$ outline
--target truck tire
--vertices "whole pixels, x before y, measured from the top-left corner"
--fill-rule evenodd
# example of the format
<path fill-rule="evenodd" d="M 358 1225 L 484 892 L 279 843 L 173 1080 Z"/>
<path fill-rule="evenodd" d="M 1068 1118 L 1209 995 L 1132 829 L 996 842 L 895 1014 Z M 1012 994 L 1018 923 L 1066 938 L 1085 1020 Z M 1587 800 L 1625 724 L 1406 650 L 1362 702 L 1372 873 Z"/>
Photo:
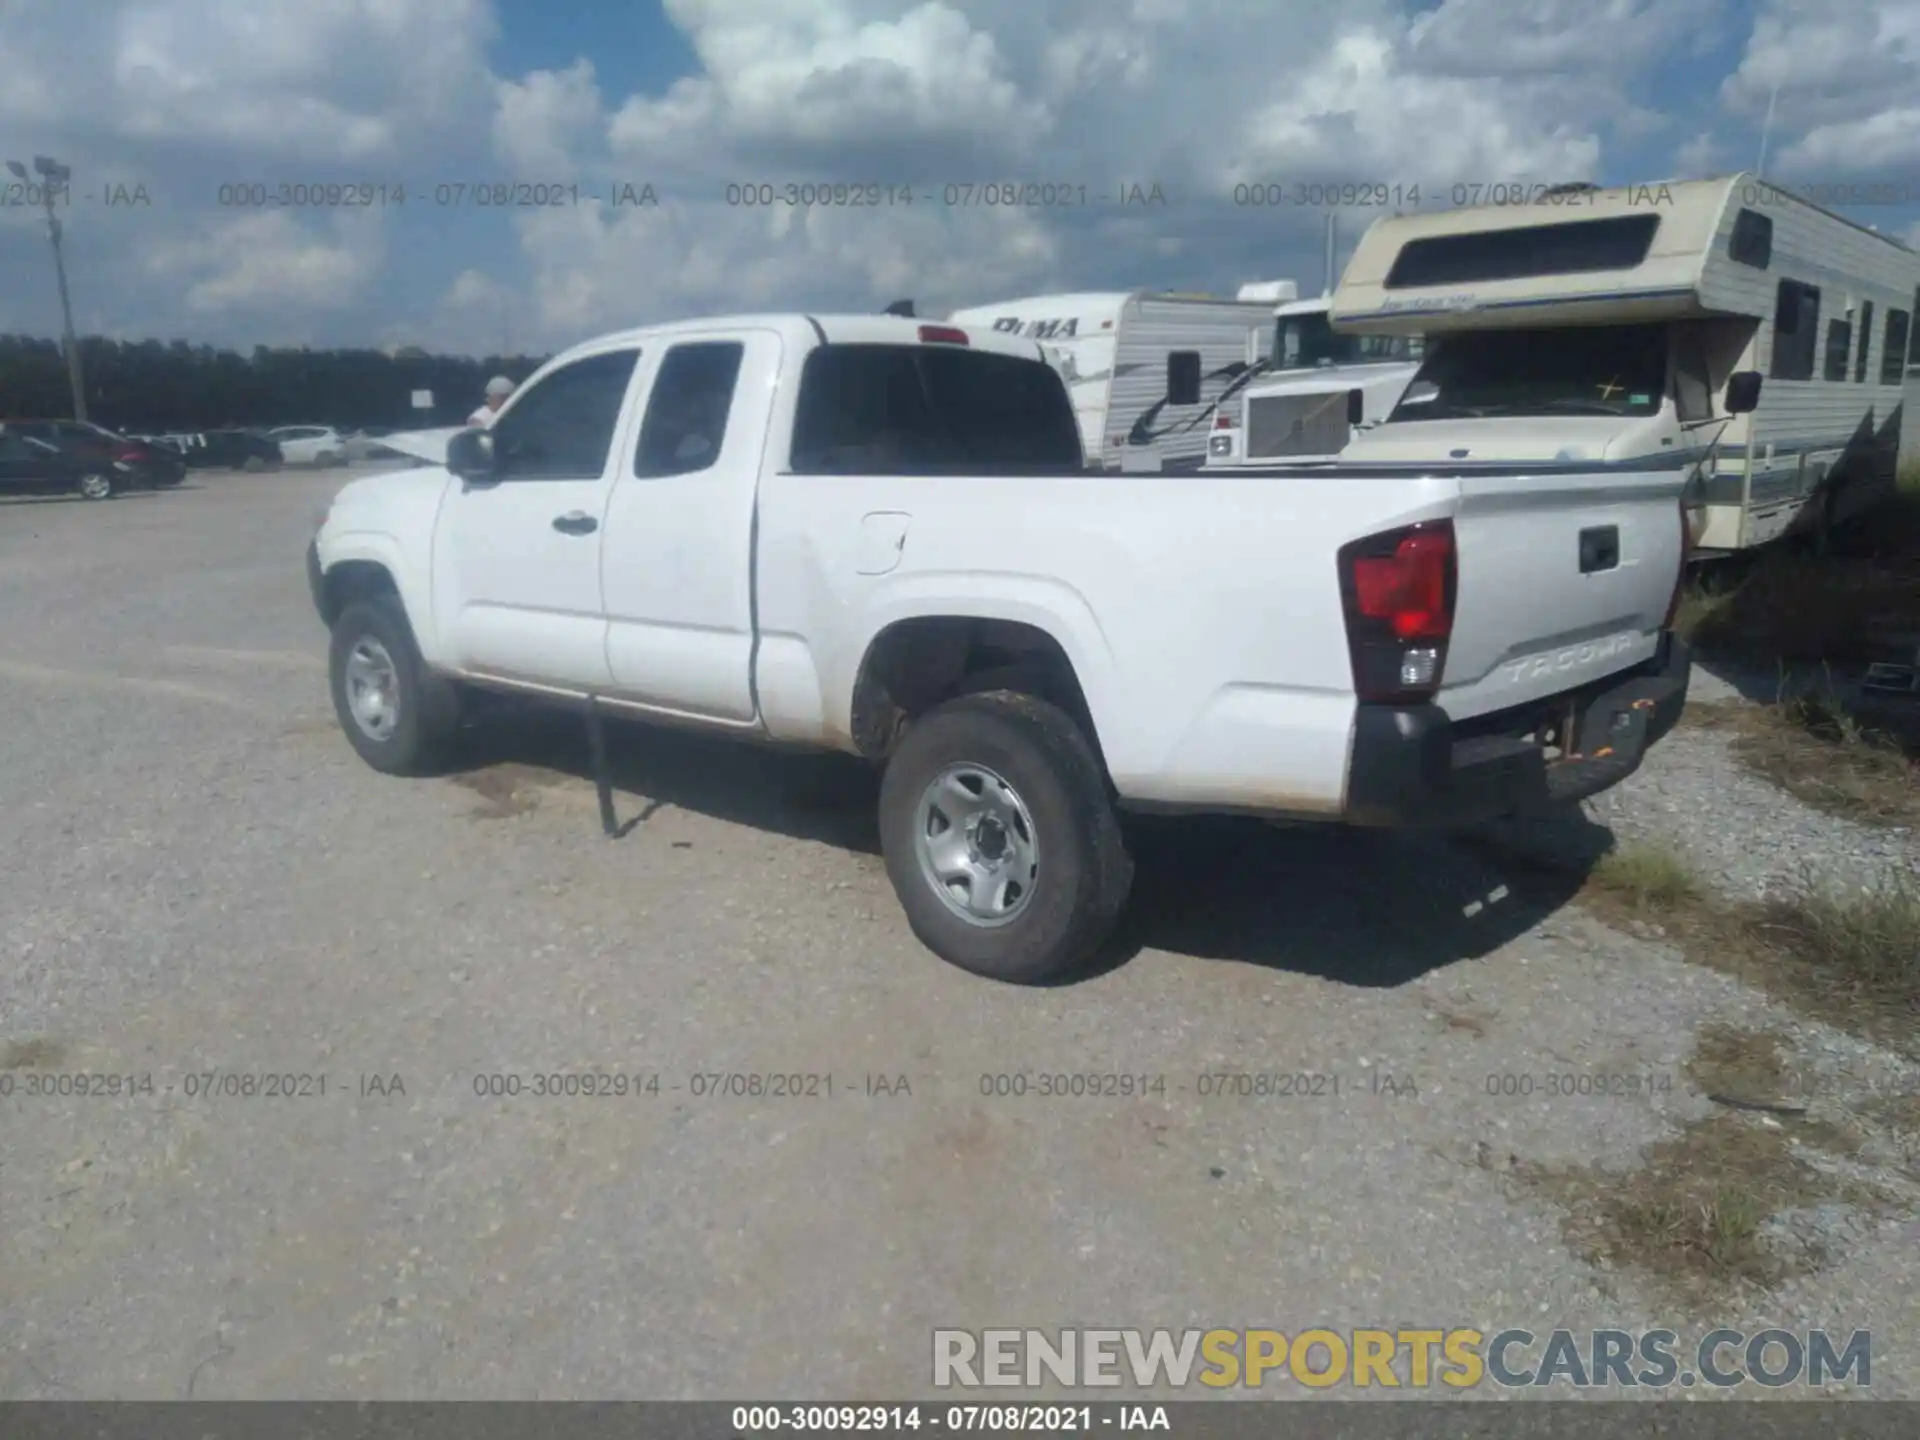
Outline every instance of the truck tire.
<path fill-rule="evenodd" d="M 388 595 L 346 605 L 333 625 L 329 659 L 330 687 L 338 721 L 355 751 L 371 768 L 389 775 L 419 775 L 433 772 L 443 757 L 446 743 L 458 725 L 458 695 L 448 681 L 431 673 L 422 660 L 398 600 Z"/>
<path fill-rule="evenodd" d="M 1022 693 L 997 691 L 960 697 L 929 712 L 908 728 L 884 771 L 879 802 L 880 841 L 890 879 L 916 937 L 940 958 L 978 975 L 1020 985 L 1060 979 L 1085 964 L 1109 937 L 1125 905 L 1134 874 L 1105 777 L 1084 734 L 1060 708 Z"/>

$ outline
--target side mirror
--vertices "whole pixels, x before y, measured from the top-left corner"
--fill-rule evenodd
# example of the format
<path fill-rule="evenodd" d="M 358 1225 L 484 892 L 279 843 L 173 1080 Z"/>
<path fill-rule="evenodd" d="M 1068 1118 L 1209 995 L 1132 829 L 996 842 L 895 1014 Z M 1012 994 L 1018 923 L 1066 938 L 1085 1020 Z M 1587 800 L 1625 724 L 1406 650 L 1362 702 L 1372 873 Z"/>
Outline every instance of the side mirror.
<path fill-rule="evenodd" d="M 1355 388 L 1348 391 L 1347 418 L 1350 426 L 1361 426 L 1365 417 L 1365 397 L 1363 389 Z"/>
<path fill-rule="evenodd" d="M 1199 404 L 1201 397 L 1201 357 L 1198 351 L 1184 350 L 1169 353 L 1167 361 L 1167 403 L 1172 406 L 1190 406 Z"/>
<path fill-rule="evenodd" d="M 1724 409 L 1728 415 L 1738 415 L 1752 412 L 1757 406 L 1762 386 L 1762 376 L 1757 370 L 1732 373 L 1727 383 L 1724 400 Z"/>
<path fill-rule="evenodd" d="M 447 447 L 446 468 L 462 480 L 465 488 L 470 489 L 497 484 L 498 476 L 492 436 L 483 429 L 473 428 L 461 431 L 450 439 Z"/>

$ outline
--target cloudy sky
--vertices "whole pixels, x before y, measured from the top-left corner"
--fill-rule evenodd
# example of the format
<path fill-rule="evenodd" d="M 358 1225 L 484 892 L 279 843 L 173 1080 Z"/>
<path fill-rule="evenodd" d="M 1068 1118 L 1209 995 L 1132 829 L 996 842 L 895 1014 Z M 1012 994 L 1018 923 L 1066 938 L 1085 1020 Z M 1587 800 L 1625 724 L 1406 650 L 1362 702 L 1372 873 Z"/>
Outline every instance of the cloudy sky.
<path fill-rule="evenodd" d="M 1854 217 L 1920 242 L 1920 0 L 879 0 L 0 0 L 0 158 L 51 154 L 74 168 L 71 206 L 63 208 L 77 319 L 84 332 L 237 345 L 413 343 L 468 353 L 552 348 L 612 327 L 702 312 L 773 308 L 872 309 L 904 296 L 934 308 L 1061 288 L 1231 288 L 1243 280 L 1289 276 L 1318 289 L 1325 216 L 1310 186 L 1369 185 L 1380 199 L 1448 203 L 1456 187 L 1567 180 L 1640 181 L 1752 167 L 1775 86 L 1768 176 L 1816 189 Z M 55 333 L 59 315 L 39 213 L 1 191 L 0 332 Z M 888 187 L 878 206 L 729 205 L 729 188 L 819 184 Z M 1011 208 L 980 203 L 998 181 L 1053 186 L 1052 203 Z M 1235 205 L 1236 186 L 1279 185 L 1280 207 Z M 298 203 L 343 185 L 372 203 L 350 207 Z M 1348 245 L 1377 210 L 1353 208 L 1340 221 Z M 494 206 L 502 181 L 528 186 Z"/>

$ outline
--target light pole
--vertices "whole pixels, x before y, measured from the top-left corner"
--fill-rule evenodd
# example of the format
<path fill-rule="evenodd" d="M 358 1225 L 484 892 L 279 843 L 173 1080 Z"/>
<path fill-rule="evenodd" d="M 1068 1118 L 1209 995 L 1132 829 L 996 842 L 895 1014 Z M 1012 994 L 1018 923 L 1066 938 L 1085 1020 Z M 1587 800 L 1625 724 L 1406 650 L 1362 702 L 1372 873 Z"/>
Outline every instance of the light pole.
<path fill-rule="evenodd" d="M 63 335 L 71 389 L 74 418 L 83 422 L 87 420 L 80 354 L 74 332 L 69 293 L 61 247 L 62 227 L 53 207 L 56 192 L 70 186 L 71 168 L 43 155 L 36 155 L 32 160 L 33 171 L 41 177 L 40 188 L 54 256 L 63 320 Z M 23 182 L 29 182 L 28 170 L 20 162 L 10 159 L 6 161 L 7 170 Z"/>

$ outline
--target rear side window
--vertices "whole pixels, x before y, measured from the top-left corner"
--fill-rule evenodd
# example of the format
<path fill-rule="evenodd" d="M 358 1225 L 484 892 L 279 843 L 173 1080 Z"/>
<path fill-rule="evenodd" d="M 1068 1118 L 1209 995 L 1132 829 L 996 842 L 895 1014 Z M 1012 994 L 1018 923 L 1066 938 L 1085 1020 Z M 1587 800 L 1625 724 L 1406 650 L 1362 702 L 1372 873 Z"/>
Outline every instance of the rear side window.
<path fill-rule="evenodd" d="M 1810 380 L 1813 376 L 1821 294 L 1816 287 L 1792 280 L 1782 280 L 1778 285 L 1772 341 L 1771 378 L 1786 380 Z"/>
<path fill-rule="evenodd" d="M 710 468 L 720 454 L 745 346 L 738 342 L 691 342 L 674 346 L 663 358 L 652 389 L 637 446 L 634 475 L 649 478 L 689 474 Z"/>
<path fill-rule="evenodd" d="M 1661 219 L 1657 214 L 1648 214 L 1427 237 L 1405 243 L 1383 283 L 1387 289 L 1439 286 L 1635 268 L 1645 260 Z"/>
<path fill-rule="evenodd" d="M 851 344 L 822 346 L 809 354 L 802 371 L 790 467 L 799 474 L 1019 473 L 1077 471 L 1082 467 L 1081 441 L 1067 392 L 1056 371 L 1043 362 L 955 347 Z"/>
<path fill-rule="evenodd" d="M 1737 263 L 1765 270 L 1770 263 L 1773 223 L 1772 218 L 1752 209 L 1742 209 L 1737 213 L 1728 244 L 1729 257 Z"/>
<path fill-rule="evenodd" d="M 591 356 L 552 371 L 517 396 L 490 429 L 498 470 L 503 479 L 516 481 L 598 479 L 604 474 L 614 431 L 639 352 L 629 349 Z"/>
<path fill-rule="evenodd" d="M 1881 366 L 1880 383 L 1884 385 L 1898 385 L 1903 383 L 1905 359 L 1909 342 L 1910 313 L 1891 308 L 1887 316 L 1886 333 Z"/>
<path fill-rule="evenodd" d="M 1855 383 L 1864 383 L 1867 377 L 1873 330 L 1874 308 L 1872 302 L 1868 301 L 1861 305 L 1860 344 L 1856 360 L 1854 378 Z"/>

